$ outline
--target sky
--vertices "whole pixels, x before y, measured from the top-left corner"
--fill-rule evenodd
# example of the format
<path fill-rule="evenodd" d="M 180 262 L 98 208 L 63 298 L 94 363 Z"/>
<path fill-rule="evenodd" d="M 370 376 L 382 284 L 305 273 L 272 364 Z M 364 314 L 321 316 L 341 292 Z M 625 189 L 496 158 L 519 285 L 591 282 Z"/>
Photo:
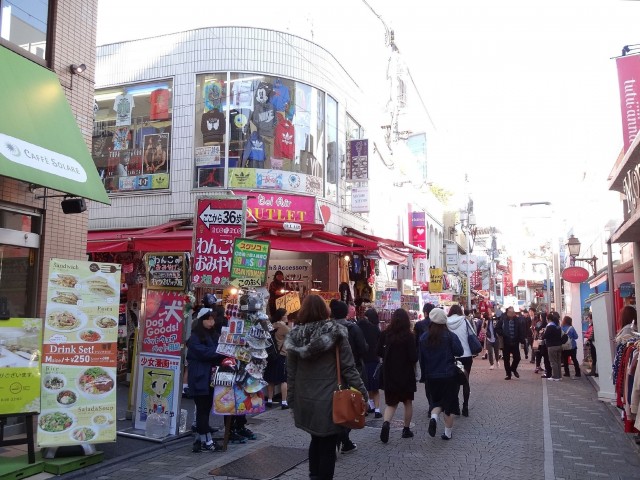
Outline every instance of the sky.
<path fill-rule="evenodd" d="M 615 59 L 624 45 L 640 43 L 640 1 L 556 0 L 521 1 L 517 0 L 421 0 L 325 0 L 321 2 L 282 0 L 271 2 L 244 0 L 241 9 L 221 8 L 209 0 L 125 0 L 99 0 L 97 45 L 208 26 L 227 25 L 260 26 L 299 35 L 321 44 L 337 58 L 365 92 L 377 92 L 385 82 L 385 68 L 391 51 L 385 42 L 385 26 L 394 31 L 394 40 L 425 104 L 426 112 L 414 92 L 410 92 L 409 103 L 413 106 L 407 116 L 413 131 L 427 131 L 429 180 L 453 192 L 472 194 L 479 223 L 508 230 L 514 216 L 527 218 L 518 205 L 523 202 L 550 202 L 555 221 L 563 230 L 600 229 L 609 219 L 622 217 L 618 195 L 607 190 L 607 177 L 622 147 L 621 119 Z M 382 109 L 384 95 L 369 94 Z"/>

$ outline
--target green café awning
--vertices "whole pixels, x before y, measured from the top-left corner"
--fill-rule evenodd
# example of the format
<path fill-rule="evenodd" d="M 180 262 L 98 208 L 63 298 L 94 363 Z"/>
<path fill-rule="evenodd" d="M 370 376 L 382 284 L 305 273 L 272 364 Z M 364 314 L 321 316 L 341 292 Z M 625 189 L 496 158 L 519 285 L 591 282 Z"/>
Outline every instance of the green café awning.
<path fill-rule="evenodd" d="M 4 176 L 107 204 L 110 202 L 79 128 L 56 75 L 52 72 L 5 48 L 0 46 L 0 176 Z"/>

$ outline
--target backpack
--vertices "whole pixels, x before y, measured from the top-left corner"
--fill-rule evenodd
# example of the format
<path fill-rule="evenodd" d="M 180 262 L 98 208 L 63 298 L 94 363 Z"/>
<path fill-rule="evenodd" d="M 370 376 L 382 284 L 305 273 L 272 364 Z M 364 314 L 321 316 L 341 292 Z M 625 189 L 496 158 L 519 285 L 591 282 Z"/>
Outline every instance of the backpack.
<path fill-rule="evenodd" d="M 565 336 L 568 338 L 562 344 L 562 350 L 565 351 L 572 350 L 572 343 L 571 339 L 568 334 L 573 327 L 571 325 L 565 334 L 564 332 L 563 337 Z"/>

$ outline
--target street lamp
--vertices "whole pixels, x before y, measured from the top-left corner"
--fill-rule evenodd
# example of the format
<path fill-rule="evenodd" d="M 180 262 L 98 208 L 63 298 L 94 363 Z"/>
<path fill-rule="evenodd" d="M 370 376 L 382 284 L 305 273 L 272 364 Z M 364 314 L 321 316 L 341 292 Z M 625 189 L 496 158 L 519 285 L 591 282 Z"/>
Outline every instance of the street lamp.
<path fill-rule="evenodd" d="M 535 262 L 537 263 L 532 263 L 533 266 L 540 265 L 544 265 L 546 270 L 547 285 L 546 286 L 546 294 L 547 308 L 550 309 L 551 302 L 550 301 L 550 276 L 549 265 L 545 262 Z"/>
<path fill-rule="evenodd" d="M 593 275 L 595 276 L 597 272 L 597 262 L 598 258 L 594 255 L 593 257 L 589 258 L 576 258 L 580 253 L 581 243 L 578 238 L 573 235 L 571 235 L 567 242 L 567 246 L 569 250 L 569 254 L 574 261 L 582 261 L 590 265 L 593 271 Z"/>
<path fill-rule="evenodd" d="M 467 306 L 468 310 L 471 310 L 471 289 L 470 284 L 471 280 L 470 275 L 470 251 L 471 247 L 470 240 L 470 236 L 473 228 L 476 224 L 475 214 L 472 213 L 472 202 L 469 202 L 469 205 L 465 211 L 461 211 L 461 221 L 463 232 L 466 225 L 466 242 L 467 270 L 467 286 L 466 290 L 467 300 Z"/>

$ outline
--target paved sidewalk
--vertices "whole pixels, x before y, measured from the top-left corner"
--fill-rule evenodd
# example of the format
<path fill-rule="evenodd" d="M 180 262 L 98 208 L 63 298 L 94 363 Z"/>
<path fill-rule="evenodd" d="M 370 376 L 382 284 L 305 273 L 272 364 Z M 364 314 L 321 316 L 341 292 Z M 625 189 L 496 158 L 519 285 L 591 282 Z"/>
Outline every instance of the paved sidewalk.
<path fill-rule="evenodd" d="M 414 405 L 413 429 L 415 438 L 401 439 L 402 406 L 398 409 L 388 445 L 379 441 L 380 421 L 369 419 L 366 429 L 352 432 L 351 439 L 358 444 L 358 450 L 348 455 L 338 455 L 335 479 L 404 479 L 431 478 L 513 480 L 573 480 L 590 478 L 640 479 L 640 458 L 638 449 L 628 434 L 623 433 L 621 424 L 610 406 L 597 400 L 595 390 L 586 378 L 550 382 L 533 373 L 532 365 L 523 359 L 520 370 L 521 378 L 505 382 L 503 369 L 490 370 L 487 360 L 474 360 L 471 378 L 470 417 L 456 417 L 452 441 L 440 440 L 444 425 L 440 421 L 436 438 L 427 435 L 427 403 L 420 383 Z M 304 448 L 308 446 L 309 436 L 294 427 L 291 412 L 274 408 L 256 417 L 250 427 L 259 435 L 258 440 L 242 445 L 230 445 L 228 452 L 192 454 L 190 438 L 160 447 L 155 452 L 111 464 L 105 464 L 66 475 L 61 478 L 95 478 L 101 480 L 136 479 L 232 479 L 232 477 L 211 477 L 210 471 L 268 445 Z M 304 462 L 277 478 L 295 480 L 308 479 L 308 463 Z"/>

